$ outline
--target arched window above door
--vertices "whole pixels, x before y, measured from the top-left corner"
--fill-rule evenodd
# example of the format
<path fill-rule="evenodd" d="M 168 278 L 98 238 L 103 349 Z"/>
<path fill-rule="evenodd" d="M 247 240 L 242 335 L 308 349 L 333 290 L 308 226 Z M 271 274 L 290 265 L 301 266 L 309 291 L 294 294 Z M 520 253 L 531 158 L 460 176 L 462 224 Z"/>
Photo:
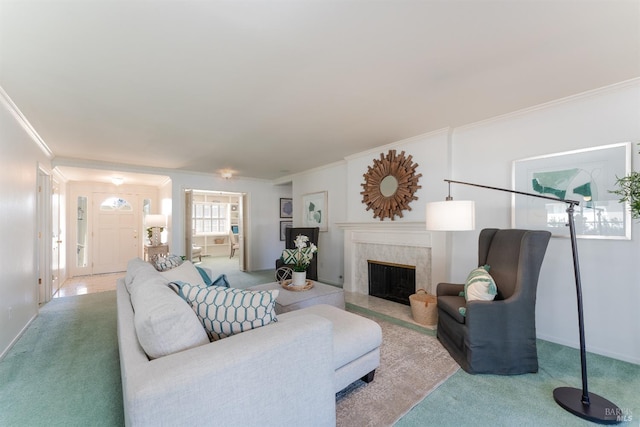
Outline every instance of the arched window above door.
<path fill-rule="evenodd" d="M 100 206 L 100 211 L 132 211 L 133 209 L 131 204 L 127 200 L 117 197 L 109 197 L 102 202 Z"/>

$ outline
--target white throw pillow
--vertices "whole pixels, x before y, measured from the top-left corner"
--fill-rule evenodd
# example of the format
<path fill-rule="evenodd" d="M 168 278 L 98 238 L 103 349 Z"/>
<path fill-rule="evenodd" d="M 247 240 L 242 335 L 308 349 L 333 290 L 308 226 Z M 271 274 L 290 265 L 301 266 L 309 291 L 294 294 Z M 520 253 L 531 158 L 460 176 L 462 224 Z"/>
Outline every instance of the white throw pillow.
<path fill-rule="evenodd" d="M 188 260 L 183 262 L 180 266 L 174 268 L 166 271 L 160 272 L 161 275 L 169 282 L 179 281 L 189 283 L 198 286 L 206 286 L 205 282 L 195 266 Z"/>
<path fill-rule="evenodd" d="M 466 301 L 481 300 L 487 301 L 494 300 L 497 293 L 497 288 L 495 282 L 489 272 L 490 267 L 486 265 L 472 270 L 468 276 L 465 285 L 465 297 Z"/>
<path fill-rule="evenodd" d="M 260 327 L 276 321 L 275 302 L 280 290 L 260 291 L 253 291 L 217 286 L 204 287 L 182 282 L 177 282 L 180 294 L 191 306 L 202 323 L 212 341 L 218 340 L 235 334 Z"/>

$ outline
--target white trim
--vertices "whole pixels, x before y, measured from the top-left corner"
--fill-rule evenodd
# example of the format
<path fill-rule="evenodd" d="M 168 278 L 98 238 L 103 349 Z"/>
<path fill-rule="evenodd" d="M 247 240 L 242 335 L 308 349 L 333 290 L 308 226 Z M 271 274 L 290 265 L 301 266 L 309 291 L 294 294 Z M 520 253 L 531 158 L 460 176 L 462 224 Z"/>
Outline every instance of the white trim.
<path fill-rule="evenodd" d="M 587 353 L 591 353 L 627 362 L 632 363 L 637 365 L 640 364 L 640 358 L 633 357 L 629 357 L 629 355 L 611 351 L 607 348 L 602 348 L 595 346 L 588 346 L 588 344 L 586 349 Z M 561 345 L 576 349 L 579 349 L 579 342 L 563 339 L 546 334 L 536 334 L 538 339 Z"/>
<path fill-rule="evenodd" d="M 38 316 L 40 312 L 38 312 L 32 316 L 26 324 L 4 350 L 0 354 L 0 362 L 5 358 L 8 353 L 24 334 L 33 322 Z"/>
<path fill-rule="evenodd" d="M 49 159 L 53 158 L 53 154 L 47 145 L 27 119 L 1 86 L 0 89 L 0 99 L 9 111 L 10 112 L 32 140 L 44 153 Z"/>
<path fill-rule="evenodd" d="M 350 239 L 351 243 L 361 243 L 398 246 L 421 247 L 432 248 L 431 237 L 431 233 L 425 230 L 421 233 L 411 230 L 397 230 L 392 233 L 380 230 L 376 231 L 368 230 L 353 230 L 350 234 Z"/>
<path fill-rule="evenodd" d="M 293 179 L 299 176 L 308 174 L 313 173 L 327 169 L 346 164 L 346 160 L 341 160 L 320 166 L 297 173 L 292 174 L 271 180 L 274 185 L 279 185 L 288 184 L 292 183 Z"/>
<path fill-rule="evenodd" d="M 640 85 L 640 77 L 636 77 L 631 79 L 594 89 L 583 92 L 536 105 L 475 122 L 455 127 L 455 131 L 465 131 L 473 128 L 487 125 L 492 123 L 525 115 L 533 112 L 542 110 L 578 100 L 592 97 L 618 90 L 631 86 Z"/>
<path fill-rule="evenodd" d="M 426 223 L 418 221 L 380 221 L 376 222 L 341 222 L 333 223 L 333 225 L 346 230 L 351 229 L 355 229 L 386 230 L 399 230 L 397 229 L 407 230 L 426 231 Z"/>
<path fill-rule="evenodd" d="M 398 148 L 402 146 L 414 143 L 422 142 L 423 139 L 432 137 L 444 134 L 448 135 L 450 131 L 450 126 L 432 131 L 389 143 L 385 145 L 380 146 L 348 156 L 343 159 L 349 161 L 363 157 L 377 156 L 381 150 L 384 152 L 390 149 Z"/>

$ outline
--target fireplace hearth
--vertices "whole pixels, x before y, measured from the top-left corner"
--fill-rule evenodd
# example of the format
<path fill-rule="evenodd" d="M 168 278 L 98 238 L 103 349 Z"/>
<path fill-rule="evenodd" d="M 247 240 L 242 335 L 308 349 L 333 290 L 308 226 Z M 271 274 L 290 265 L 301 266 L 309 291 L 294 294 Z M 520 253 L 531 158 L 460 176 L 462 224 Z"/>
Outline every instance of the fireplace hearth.
<path fill-rule="evenodd" d="M 369 295 L 400 303 L 410 305 L 409 296 L 415 292 L 416 286 L 416 266 L 377 261 L 371 260 L 367 260 L 368 266 L 369 288 Z"/>

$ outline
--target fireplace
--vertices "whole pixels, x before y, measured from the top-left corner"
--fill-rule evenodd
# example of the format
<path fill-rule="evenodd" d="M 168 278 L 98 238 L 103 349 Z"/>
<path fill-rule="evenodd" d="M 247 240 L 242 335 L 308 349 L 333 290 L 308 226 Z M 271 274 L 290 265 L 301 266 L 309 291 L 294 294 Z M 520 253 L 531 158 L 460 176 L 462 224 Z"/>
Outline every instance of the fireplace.
<path fill-rule="evenodd" d="M 446 275 L 444 269 L 446 264 L 443 256 L 446 252 L 444 244 L 446 240 L 437 233 L 432 233 L 425 230 L 424 222 L 410 222 L 391 221 L 387 222 L 364 223 L 356 222 L 337 223 L 344 231 L 344 280 L 343 289 L 347 292 L 369 295 L 368 260 L 374 260 L 387 263 L 415 266 L 415 287 L 410 294 L 421 288 L 430 293 L 435 293 L 431 283 L 442 281 Z M 432 265 L 432 246 L 436 255 Z"/>
<path fill-rule="evenodd" d="M 415 292 L 416 266 L 368 260 L 368 269 L 369 295 L 400 303 L 409 305 L 409 296 Z"/>

